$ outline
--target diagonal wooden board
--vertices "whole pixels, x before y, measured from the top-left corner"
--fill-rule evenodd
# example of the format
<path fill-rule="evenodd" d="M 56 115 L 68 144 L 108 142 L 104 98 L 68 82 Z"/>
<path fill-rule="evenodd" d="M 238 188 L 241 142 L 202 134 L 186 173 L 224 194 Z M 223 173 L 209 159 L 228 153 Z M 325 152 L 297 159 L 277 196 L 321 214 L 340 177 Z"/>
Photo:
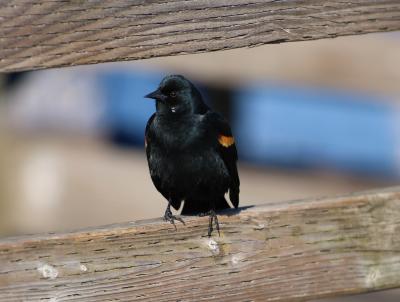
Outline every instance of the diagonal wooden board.
<path fill-rule="evenodd" d="M 127 60 L 133 60 L 165 56 L 247 47 L 273 43 L 330 38 L 346 35 L 355 35 L 373 32 L 400 30 L 400 6 L 398 0 L 376 0 L 346 1 L 337 0 L 321 1 L 313 0 L 273 1 L 255 0 L 251 1 L 239 0 L 232 1 L 224 0 L 213 1 L 203 0 L 149 1 L 138 0 L 132 1 L 123 0 L 111 1 L 83 1 L 45 0 L 41 1 L 9 0 L 0 4 L 0 72 L 6 72 Z"/>
<path fill-rule="evenodd" d="M 160 219 L 127 223 L 61 234 L 35 235 L 0 239 L 0 301 L 232 301 L 301 301 L 316 298 L 378 290 L 400 286 L 400 187 L 359 193 L 340 197 L 277 203 L 226 212 L 220 215 L 221 237 L 214 233 L 212 238 L 206 237 L 208 217 L 185 217 L 186 225 L 178 225 L 177 231 L 169 224 Z"/>

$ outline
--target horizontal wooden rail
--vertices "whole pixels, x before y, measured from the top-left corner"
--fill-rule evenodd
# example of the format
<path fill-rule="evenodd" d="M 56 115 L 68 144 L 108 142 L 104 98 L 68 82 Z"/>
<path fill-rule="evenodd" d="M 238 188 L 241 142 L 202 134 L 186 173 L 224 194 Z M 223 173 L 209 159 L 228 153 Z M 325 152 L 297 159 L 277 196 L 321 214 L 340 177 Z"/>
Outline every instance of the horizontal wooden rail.
<path fill-rule="evenodd" d="M 39 1 L 12 0 L 3 2 L 0 6 L 0 71 L 5 72 L 126 60 L 131 60 L 162 56 L 211 51 L 290 41 L 308 40 L 374 32 L 400 30 L 400 6 L 398 0 L 367 0 L 353 1 L 331 0 L 327 1 L 311 0 L 276 1 L 254 0 L 219 0 L 215 1 L 201 0 L 149 1 L 136 0 L 98 1 L 81 1 L 45 0 Z"/>
<path fill-rule="evenodd" d="M 69 233 L 19 237 L 0 240 L 0 301 L 229 301 L 300 301 L 342 294 L 358 293 L 400 286 L 400 187 L 383 190 L 367 192 L 340 197 L 279 203 L 227 212 L 220 216 L 221 236 L 214 234 L 212 238 L 207 238 L 207 217 L 186 217 L 186 226 L 178 225 L 177 231 L 168 223 L 158 220 L 135 222 Z"/>

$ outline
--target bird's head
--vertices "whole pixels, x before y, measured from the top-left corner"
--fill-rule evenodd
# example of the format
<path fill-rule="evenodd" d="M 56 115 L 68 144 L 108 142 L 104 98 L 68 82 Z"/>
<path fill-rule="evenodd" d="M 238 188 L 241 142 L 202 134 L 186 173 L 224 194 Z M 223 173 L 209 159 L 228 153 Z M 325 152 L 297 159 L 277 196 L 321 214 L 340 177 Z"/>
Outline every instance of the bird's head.
<path fill-rule="evenodd" d="M 203 113 L 202 111 L 206 110 L 207 106 L 203 103 L 202 98 L 200 93 L 192 83 L 184 77 L 180 75 L 169 75 L 162 80 L 157 90 L 145 96 L 146 98 L 155 99 L 156 103 L 157 112 L 163 114 L 180 114 Z"/>

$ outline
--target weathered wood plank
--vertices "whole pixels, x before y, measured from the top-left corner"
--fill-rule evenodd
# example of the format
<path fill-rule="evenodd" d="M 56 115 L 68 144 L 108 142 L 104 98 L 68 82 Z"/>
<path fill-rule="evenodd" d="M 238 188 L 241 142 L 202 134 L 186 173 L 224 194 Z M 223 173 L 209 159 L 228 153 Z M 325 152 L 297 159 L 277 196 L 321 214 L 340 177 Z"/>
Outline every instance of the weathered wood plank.
<path fill-rule="evenodd" d="M 0 71 L 5 72 L 126 60 L 132 60 L 171 55 L 212 51 L 291 41 L 309 40 L 400 29 L 400 6 L 398 0 L 376 0 L 346 1 L 336 0 L 322 1 L 312 0 L 274 1 L 256 0 L 252 1 L 238 0 L 232 1 L 224 0 L 212 1 L 204 0 L 150 1 L 137 0 L 133 1 L 122 0 L 114 1 L 67 1 L 59 0 L 45 1 L 12 0 L 4 1 L 0 7 Z"/>
<path fill-rule="evenodd" d="M 186 217 L 186 226 L 179 225 L 176 233 L 171 225 L 160 220 L 144 221 L 62 234 L 17 237 L 0 240 L 0 301 L 230 301 L 299 301 L 328 296 L 363 292 L 400 286 L 400 187 L 384 190 L 367 192 L 340 197 L 315 200 L 303 200 L 243 209 L 234 215 L 230 212 L 220 216 L 221 236 L 206 237 L 207 229 L 207 217 Z"/>

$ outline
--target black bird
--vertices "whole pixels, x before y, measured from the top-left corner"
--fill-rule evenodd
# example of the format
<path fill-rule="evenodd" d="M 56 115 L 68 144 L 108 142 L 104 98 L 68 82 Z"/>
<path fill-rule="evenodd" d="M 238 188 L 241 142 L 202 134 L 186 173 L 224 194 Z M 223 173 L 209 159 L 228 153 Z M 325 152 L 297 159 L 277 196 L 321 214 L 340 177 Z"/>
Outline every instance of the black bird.
<path fill-rule="evenodd" d="M 209 215 L 209 223 L 208 236 L 212 234 L 214 221 L 219 234 L 219 226 L 216 211 L 230 207 L 224 196 L 228 189 L 231 202 L 236 209 L 239 203 L 239 189 L 240 183 L 236 164 L 237 160 L 237 151 L 230 127 L 226 120 L 217 113 L 212 111 L 203 101 L 201 94 L 193 84 L 181 75 L 172 75 L 164 77 L 157 90 L 144 97 L 156 100 L 156 111 L 148 121 L 145 132 L 145 140 L 146 152 L 151 178 L 156 188 L 169 202 L 163 218 L 175 225 L 174 219 L 184 223 L 182 219 L 173 215 L 170 208 L 179 209 L 183 200 L 184 204 L 181 214 L 186 215 Z"/>

